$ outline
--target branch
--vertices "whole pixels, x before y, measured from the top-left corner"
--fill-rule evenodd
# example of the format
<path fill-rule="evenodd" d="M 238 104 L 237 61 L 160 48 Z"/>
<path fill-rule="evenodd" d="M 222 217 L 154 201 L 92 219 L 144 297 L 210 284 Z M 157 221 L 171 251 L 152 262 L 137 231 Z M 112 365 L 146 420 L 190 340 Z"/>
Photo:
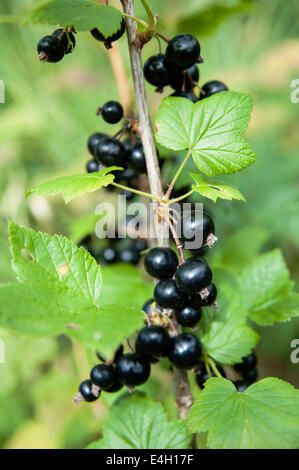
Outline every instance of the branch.
<path fill-rule="evenodd" d="M 149 112 L 144 81 L 141 51 L 136 22 L 127 17 L 125 18 L 126 24 L 131 64 L 135 92 L 137 111 L 138 109 L 140 134 L 145 154 L 150 190 L 152 195 L 159 198 L 163 197 L 163 191 L 161 181 L 160 172 L 155 143 Z M 176 401 L 178 408 L 180 418 L 186 418 L 193 401 L 188 380 L 187 372 L 184 370 L 174 369 L 174 379 L 176 391 Z M 155 223 L 157 239 L 159 246 L 168 246 L 169 242 L 169 233 L 167 221 L 161 219 L 158 214 L 158 202 L 154 201 L 154 205 Z M 125 14 L 135 17 L 134 0 L 121 0 Z"/>

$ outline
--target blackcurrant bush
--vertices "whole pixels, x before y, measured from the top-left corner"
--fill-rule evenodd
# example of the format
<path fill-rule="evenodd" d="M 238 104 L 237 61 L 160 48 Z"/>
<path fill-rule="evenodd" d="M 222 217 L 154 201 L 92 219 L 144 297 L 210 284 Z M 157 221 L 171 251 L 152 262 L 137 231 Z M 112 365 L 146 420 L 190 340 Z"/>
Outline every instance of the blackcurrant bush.
<path fill-rule="evenodd" d="M 116 374 L 114 369 L 112 365 L 101 364 L 97 364 L 99 365 L 94 366 L 92 370 L 91 369 L 90 378 L 91 382 L 99 387 L 104 390 L 112 386 L 114 383 L 116 379 Z"/>
<path fill-rule="evenodd" d="M 117 377 L 121 383 L 130 387 L 140 385 L 146 382 L 150 375 L 150 366 L 149 362 L 145 357 L 138 353 L 128 353 L 119 358 L 116 362 L 116 371 Z"/>
<path fill-rule="evenodd" d="M 62 43 L 54 36 L 45 36 L 38 42 L 37 51 L 38 49 L 39 58 L 41 62 L 45 62 L 56 63 L 62 60 L 65 54 L 64 48 Z"/>
<path fill-rule="evenodd" d="M 101 110 L 101 114 L 103 118 L 107 123 L 114 124 L 118 123 L 122 118 L 123 118 L 124 114 L 123 108 L 119 102 L 115 101 L 107 101 L 103 106 Z"/>
<path fill-rule="evenodd" d="M 170 85 L 173 89 L 179 91 L 183 90 L 188 91 L 193 90 L 194 86 L 199 80 L 199 70 L 197 65 L 193 65 L 187 69 L 183 71 L 174 69 L 171 76 Z"/>
<path fill-rule="evenodd" d="M 184 214 L 181 220 L 181 240 L 183 244 L 188 244 L 184 247 L 192 250 L 193 246 L 197 249 L 209 243 L 213 244 L 213 238 L 210 243 L 209 235 L 214 235 L 215 231 L 215 227 L 212 218 L 207 214 L 200 211 L 192 210 Z"/>
<path fill-rule="evenodd" d="M 179 288 L 176 283 L 173 279 L 164 279 L 159 281 L 159 283 L 155 286 L 154 293 L 154 297 L 156 301 L 162 308 L 166 308 L 173 309 L 183 307 L 187 300 L 186 294 L 181 290 Z"/>
<path fill-rule="evenodd" d="M 118 31 L 112 35 L 106 38 L 104 36 L 100 31 L 96 28 L 92 30 L 91 31 L 92 36 L 97 40 L 104 43 L 105 47 L 109 50 L 112 46 L 112 42 L 116 41 L 122 37 L 126 29 L 124 20 L 122 20 L 122 22 Z"/>
<path fill-rule="evenodd" d="M 101 260 L 106 264 L 112 264 L 117 262 L 118 260 L 118 254 L 116 250 L 112 247 L 108 247 L 104 249 L 100 256 L 100 260 Z"/>
<path fill-rule="evenodd" d="M 253 352 L 247 356 L 242 358 L 242 362 L 234 365 L 234 369 L 242 374 L 247 371 L 255 368 L 257 364 L 257 358 L 255 353 Z"/>
<path fill-rule="evenodd" d="M 137 250 L 133 247 L 127 247 L 129 248 L 125 248 L 119 252 L 119 261 L 125 263 L 129 263 L 134 265 L 138 264 L 140 258 L 140 254 L 138 250 Z"/>
<path fill-rule="evenodd" d="M 66 54 L 70 54 L 74 49 L 76 45 L 76 40 L 74 34 L 72 33 L 65 32 L 64 29 L 57 29 L 52 33 L 52 37 L 53 36 L 60 40 L 63 45 L 65 53 Z"/>
<path fill-rule="evenodd" d="M 84 399 L 84 400 L 88 402 L 92 402 L 96 400 L 99 396 L 100 395 L 96 396 L 92 393 L 92 384 L 91 380 L 86 380 L 82 382 L 79 387 L 79 391 Z"/>
<path fill-rule="evenodd" d="M 180 289 L 186 294 L 190 295 L 198 293 L 203 289 L 208 287 L 211 283 L 212 279 L 212 272 L 208 264 L 200 259 L 195 258 L 191 258 L 179 266 L 175 274 L 175 281 L 179 289 Z"/>
<path fill-rule="evenodd" d="M 103 137 L 98 144 L 95 150 L 95 154 L 97 159 L 106 166 L 121 165 L 124 161 L 126 153 L 125 149 L 121 142 L 114 138 L 110 137 Z"/>
<path fill-rule="evenodd" d="M 89 173 L 98 172 L 99 170 L 99 164 L 97 160 L 93 159 L 92 159 L 88 161 L 86 165 L 86 171 Z"/>
<path fill-rule="evenodd" d="M 159 248 L 157 247 L 150 250 L 145 257 L 144 262 L 145 268 L 148 274 L 156 278 L 161 279 L 167 279 L 172 278 L 178 266 L 178 259 L 176 253 L 172 249 L 168 248 Z"/>
<path fill-rule="evenodd" d="M 140 143 L 135 143 L 127 153 L 127 160 L 132 169 L 139 173 L 145 173 L 146 171 L 146 162 L 143 147 L 144 146 Z"/>
<path fill-rule="evenodd" d="M 88 149 L 91 154 L 91 155 L 95 156 L 95 152 L 96 148 L 101 140 L 105 137 L 107 137 L 107 135 L 99 132 L 92 134 L 89 138 L 87 143 Z"/>
<path fill-rule="evenodd" d="M 194 335 L 190 333 L 183 333 L 170 339 L 170 346 L 168 354 L 168 357 L 172 364 L 179 368 L 191 368 L 195 366 L 199 363 L 202 352 L 201 344 L 198 338 Z"/>
<path fill-rule="evenodd" d="M 170 40 L 166 49 L 166 58 L 169 63 L 174 67 L 182 69 L 186 69 L 190 67 L 195 64 L 198 59 L 200 55 L 200 46 L 198 40 L 194 36 L 187 34 L 179 34 Z"/>
<path fill-rule="evenodd" d="M 237 392 L 241 393 L 243 392 L 247 389 L 250 384 L 248 382 L 240 380 L 236 380 L 238 381 L 234 381 L 233 384 L 235 385 Z"/>
<path fill-rule="evenodd" d="M 161 307 L 157 304 L 153 298 L 151 299 L 150 299 L 143 305 L 142 309 L 145 313 L 149 315 L 157 313 L 162 313 L 163 311 Z"/>
<path fill-rule="evenodd" d="M 176 91 L 169 96 L 174 97 L 176 97 L 185 98 L 189 100 L 194 103 L 196 103 L 199 101 L 196 95 L 193 93 L 189 91 Z"/>
<path fill-rule="evenodd" d="M 177 321 L 181 326 L 188 327 L 194 327 L 200 321 L 201 317 L 201 309 L 191 303 L 186 305 L 183 309 L 177 311 L 175 315 Z"/>
<path fill-rule="evenodd" d="M 159 89 L 163 89 L 163 87 L 169 85 L 171 76 L 171 73 L 169 65 L 164 54 L 158 54 L 151 57 L 145 62 L 144 67 L 144 74 L 147 81 L 151 84 L 155 86 Z"/>
<path fill-rule="evenodd" d="M 215 302 L 216 301 L 217 293 L 217 289 L 216 287 L 213 283 L 208 287 L 207 288 L 209 292 L 208 297 L 207 297 L 204 299 L 202 299 L 200 295 L 197 295 L 193 297 L 193 301 L 196 306 L 201 307 L 209 306 Z"/>
<path fill-rule="evenodd" d="M 204 85 L 203 84 L 201 95 L 201 99 L 210 97 L 211 96 L 217 93 L 228 90 L 227 86 L 222 82 L 220 81 L 215 81 L 217 80 L 208 82 Z"/>
<path fill-rule="evenodd" d="M 137 352 L 143 355 L 151 357 L 152 356 L 156 358 L 166 356 L 169 347 L 170 339 L 168 333 L 162 326 L 155 325 L 153 326 L 147 326 L 142 329 L 139 333 L 136 340 L 135 346 Z"/>

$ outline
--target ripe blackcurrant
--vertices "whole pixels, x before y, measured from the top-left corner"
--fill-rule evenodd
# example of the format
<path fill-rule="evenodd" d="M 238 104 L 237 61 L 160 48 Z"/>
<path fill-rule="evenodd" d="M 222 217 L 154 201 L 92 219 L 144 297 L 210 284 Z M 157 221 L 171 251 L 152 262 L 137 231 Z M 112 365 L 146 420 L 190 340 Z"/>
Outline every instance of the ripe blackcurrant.
<path fill-rule="evenodd" d="M 228 89 L 226 85 L 223 82 L 214 80 L 216 81 L 212 81 L 208 82 L 204 85 L 203 84 L 201 95 L 201 99 L 210 97 L 211 96 L 222 91 L 227 91 Z"/>
<path fill-rule="evenodd" d="M 166 51 L 166 58 L 169 63 L 174 67 L 182 69 L 186 69 L 190 67 L 195 64 L 198 59 L 200 55 L 200 46 L 198 40 L 194 37 L 188 34 L 179 34 L 169 41 Z"/>
<path fill-rule="evenodd" d="M 193 93 L 189 91 L 176 91 L 169 96 L 174 97 L 176 97 L 185 98 L 189 100 L 194 103 L 196 103 L 199 101 L 196 95 Z"/>
<path fill-rule="evenodd" d="M 156 301 L 162 308 L 166 308 L 173 309 L 183 307 L 187 300 L 186 294 L 181 290 L 179 288 L 176 283 L 173 279 L 164 279 L 159 281 L 159 283 L 155 286 L 154 293 L 154 297 Z"/>
<path fill-rule="evenodd" d="M 175 274 L 175 281 L 178 287 L 186 294 L 190 295 L 198 293 L 203 289 L 208 287 L 211 283 L 212 279 L 212 272 L 210 268 L 207 263 L 199 259 L 195 258 L 191 258 L 179 266 Z"/>
<path fill-rule="evenodd" d="M 206 365 L 203 365 L 200 371 L 196 375 L 196 381 L 199 387 L 202 389 L 204 388 L 204 383 L 211 377 L 217 377 L 215 373 L 212 371 L 211 370 L 211 375 L 209 375 L 205 366 Z M 222 377 L 226 377 L 226 375 L 222 367 L 217 364 L 216 365 L 218 370 Z"/>
<path fill-rule="evenodd" d="M 148 244 L 146 240 L 141 239 L 137 239 L 132 241 L 132 246 L 140 253 L 148 248 Z"/>
<path fill-rule="evenodd" d="M 248 382 L 240 380 L 236 380 L 238 381 L 234 381 L 233 384 L 235 385 L 237 392 L 241 393 L 243 392 L 247 389 L 250 384 Z"/>
<path fill-rule="evenodd" d="M 117 251 L 113 248 L 112 247 L 108 247 L 104 249 L 100 256 L 100 259 L 103 260 L 104 263 L 108 264 L 112 264 L 117 262 L 118 260 L 118 255 Z"/>
<path fill-rule="evenodd" d="M 199 339 L 194 335 L 190 333 L 183 333 L 170 339 L 170 346 L 168 354 L 169 359 L 176 367 L 181 368 L 191 368 L 195 366 L 199 363 L 202 352 L 202 348 Z"/>
<path fill-rule="evenodd" d="M 90 136 L 87 143 L 88 149 L 91 154 L 91 155 L 95 156 L 95 152 L 96 148 L 101 140 L 105 137 L 107 137 L 107 135 L 99 132 L 96 132 Z"/>
<path fill-rule="evenodd" d="M 138 264 L 140 258 L 140 254 L 138 250 L 137 250 L 133 247 L 127 247 L 129 248 L 125 248 L 119 252 L 119 261 L 125 263 L 129 263 L 134 265 Z"/>
<path fill-rule="evenodd" d="M 37 47 L 39 58 L 41 62 L 46 62 L 57 63 L 63 59 L 65 53 L 63 45 L 56 37 L 52 36 L 46 36 L 40 40 Z"/>
<path fill-rule="evenodd" d="M 124 20 L 122 20 L 122 22 L 118 31 L 112 35 L 106 38 L 104 36 L 100 31 L 96 28 L 92 30 L 91 31 L 92 36 L 97 40 L 104 43 L 105 47 L 109 50 L 112 46 L 111 44 L 116 41 L 122 37 L 126 29 Z"/>
<path fill-rule="evenodd" d="M 79 391 L 84 399 L 84 400 L 88 402 L 92 402 L 96 400 L 99 396 L 100 394 L 100 392 L 98 396 L 95 396 L 92 392 L 92 384 L 91 380 L 86 380 L 82 382 L 79 387 Z"/>
<path fill-rule="evenodd" d="M 204 307 L 209 306 L 215 302 L 217 295 L 217 289 L 216 287 L 213 283 L 208 287 L 207 288 L 209 292 L 208 297 L 207 297 L 204 299 L 202 299 L 200 295 L 197 295 L 192 299 L 195 305 L 199 307 Z"/>
<path fill-rule="evenodd" d="M 183 90 L 188 91 L 193 90 L 194 86 L 199 80 L 199 70 L 196 64 L 192 66 L 185 70 L 184 71 L 180 70 L 174 70 L 171 76 L 170 85 L 173 89 L 179 91 Z"/>
<path fill-rule="evenodd" d="M 175 315 L 177 321 L 181 326 L 188 327 L 194 327 L 200 321 L 201 317 L 201 309 L 191 303 L 186 305 L 183 309 L 177 311 Z"/>
<path fill-rule="evenodd" d="M 119 358 L 116 362 L 116 371 L 117 377 L 122 384 L 132 387 L 143 384 L 149 378 L 150 372 L 150 366 L 149 362 L 145 357 L 138 353 L 128 353 Z"/>
<path fill-rule="evenodd" d="M 168 333 L 165 328 L 161 326 L 157 326 L 147 326 L 142 329 L 139 333 L 136 340 L 135 346 L 138 353 L 151 357 L 152 356 L 156 358 L 158 357 L 162 357 L 166 355 L 169 347 L 170 339 Z"/>
<path fill-rule="evenodd" d="M 120 390 L 123 386 L 123 384 L 117 379 L 116 379 L 113 385 L 110 387 L 106 389 L 105 390 L 106 393 L 114 393 Z"/>
<path fill-rule="evenodd" d="M 169 65 L 164 54 L 158 54 L 151 57 L 145 62 L 144 67 L 144 74 L 147 81 L 151 84 L 161 89 L 165 86 L 169 85 L 170 81 L 171 74 Z"/>
<path fill-rule="evenodd" d="M 137 143 L 133 145 L 132 145 L 131 149 L 127 152 L 127 160 L 132 169 L 139 173 L 143 173 L 146 172 L 146 162 L 144 153 L 143 146 L 141 143 Z"/>
<path fill-rule="evenodd" d="M 118 123 L 122 118 L 123 118 L 124 114 L 123 108 L 119 102 L 115 101 L 107 101 L 103 106 L 101 110 L 101 113 L 103 118 L 107 123 L 114 124 Z"/>
<path fill-rule="evenodd" d="M 121 142 L 114 138 L 110 137 L 105 137 L 101 139 L 96 148 L 95 151 L 96 158 L 102 163 L 107 166 L 117 165 L 121 165 L 124 161 L 126 153 L 125 149 Z"/>
<path fill-rule="evenodd" d="M 157 313 L 162 313 L 163 311 L 161 307 L 157 304 L 153 298 L 151 299 L 150 299 L 143 305 L 142 309 L 146 314 L 151 315 Z"/>
<path fill-rule="evenodd" d="M 161 279 L 165 279 L 172 278 L 178 266 L 178 259 L 176 253 L 172 249 L 168 248 L 159 248 L 157 247 L 150 250 L 145 257 L 144 262 L 145 268 L 148 274 L 156 278 Z"/>
<path fill-rule="evenodd" d="M 70 54 L 74 49 L 76 45 L 76 41 L 75 37 L 73 33 L 65 32 L 64 29 L 57 29 L 52 33 L 52 37 L 53 36 L 60 40 L 63 45 L 65 53 L 66 54 Z"/>
<path fill-rule="evenodd" d="M 245 372 L 256 367 L 257 363 L 257 358 L 255 353 L 253 352 L 247 356 L 242 358 L 242 363 L 235 364 L 234 366 L 235 370 L 243 374 Z"/>
<path fill-rule="evenodd" d="M 86 171 L 89 173 L 98 172 L 99 170 L 99 164 L 97 160 L 93 159 L 92 159 L 88 161 L 86 165 Z"/>
<path fill-rule="evenodd" d="M 116 374 L 114 369 L 112 365 L 100 364 L 98 364 L 91 370 L 90 377 L 91 382 L 99 387 L 104 390 L 112 386 L 114 383 L 116 379 Z"/>
<path fill-rule="evenodd" d="M 247 370 L 242 373 L 242 376 L 244 380 L 250 384 L 254 383 L 256 380 L 258 376 L 257 370 L 256 368 L 252 368 L 252 369 Z"/>
<path fill-rule="evenodd" d="M 192 210 L 184 214 L 181 221 L 181 240 L 184 244 L 188 244 L 184 247 L 190 249 L 194 248 L 197 249 L 209 243 L 212 245 L 215 239 L 210 237 L 215 234 L 215 227 L 213 221 L 209 215 L 200 211 Z"/>

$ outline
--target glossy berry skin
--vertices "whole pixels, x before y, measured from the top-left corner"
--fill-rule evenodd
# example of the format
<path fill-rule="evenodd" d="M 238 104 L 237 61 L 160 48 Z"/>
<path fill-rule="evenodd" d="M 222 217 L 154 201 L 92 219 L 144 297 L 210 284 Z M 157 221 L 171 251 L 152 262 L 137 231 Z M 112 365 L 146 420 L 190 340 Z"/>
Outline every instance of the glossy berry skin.
<path fill-rule="evenodd" d="M 125 248 L 119 252 L 119 261 L 125 263 L 133 264 L 134 265 L 138 264 L 140 257 L 139 251 L 138 251 L 133 247 L 127 247 L 129 248 Z"/>
<path fill-rule="evenodd" d="M 106 247 L 108 248 L 104 249 L 100 257 L 102 261 L 106 264 L 112 264 L 117 262 L 118 260 L 118 255 L 117 251 L 114 248 L 110 247 Z"/>
<path fill-rule="evenodd" d="M 89 173 L 98 172 L 99 170 L 99 164 L 97 160 L 93 159 L 92 159 L 88 161 L 86 165 L 86 171 Z"/>
<path fill-rule="evenodd" d="M 241 393 L 243 392 L 247 389 L 250 384 L 248 382 L 240 380 L 236 380 L 238 381 L 234 381 L 233 384 L 235 385 L 237 392 Z"/>
<path fill-rule="evenodd" d="M 145 357 L 138 353 L 130 353 L 122 356 L 116 362 L 116 371 L 117 377 L 121 383 L 130 387 L 138 386 L 146 382 L 150 375 L 150 366 L 149 362 Z"/>
<path fill-rule="evenodd" d="M 164 54 L 159 54 L 152 56 L 145 62 L 144 67 L 144 71 L 145 79 L 151 84 L 161 89 L 165 86 L 169 85 L 171 76 L 170 68 L 166 58 Z"/>
<path fill-rule="evenodd" d="M 178 266 L 178 259 L 176 253 L 172 249 L 168 248 L 159 248 L 157 247 L 150 250 L 145 257 L 144 261 L 144 265 L 146 270 L 148 274 L 155 278 L 160 279 L 167 279 L 172 278 Z"/>
<path fill-rule="evenodd" d="M 197 295 L 192 299 L 195 305 L 199 307 L 204 307 L 209 306 L 215 302 L 217 297 L 217 290 L 216 286 L 212 283 L 209 287 L 207 287 L 209 294 L 207 298 L 206 299 L 202 299 L 200 295 Z"/>
<path fill-rule="evenodd" d="M 41 61 L 44 62 L 56 63 L 62 60 L 65 54 L 64 48 L 62 43 L 58 39 L 53 36 L 46 36 L 40 40 L 37 47 L 38 54 Z"/>
<path fill-rule="evenodd" d="M 163 311 L 161 307 L 156 303 L 154 298 L 151 298 L 153 299 L 149 299 L 143 306 L 142 309 L 144 312 L 145 313 L 149 315 L 156 313 L 157 310 L 157 313 L 162 313 Z"/>
<path fill-rule="evenodd" d="M 143 355 L 151 357 L 162 357 L 166 355 L 170 344 L 170 340 L 167 330 L 161 326 L 147 326 L 142 329 L 139 333 L 136 340 L 135 346 L 137 352 Z"/>
<path fill-rule="evenodd" d="M 195 64 L 200 55 L 200 47 L 199 43 L 195 37 L 188 34 L 179 34 L 169 41 L 166 51 L 166 58 L 169 63 L 173 66 L 180 69 L 186 69 L 190 67 Z"/>
<path fill-rule="evenodd" d="M 52 33 L 52 37 L 53 36 L 59 40 L 60 40 L 63 45 L 65 53 L 66 54 L 70 54 L 74 49 L 76 45 L 76 41 L 75 37 L 73 33 L 67 33 L 62 29 L 57 29 Z"/>
<path fill-rule="evenodd" d="M 234 369 L 239 372 L 243 374 L 245 372 L 255 368 L 257 364 L 257 358 L 255 353 L 253 352 L 247 356 L 243 358 L 242 357 L 243 362 L 234 365 Z"/>
<path fill-rule="evenodd" d="M 207 287 L 211 284 L 212 278 L 212 272 L 210 268 L 207 263 L 199 259 L 195 258 L 191 258 L 179 266 L 175 274 L 175 281 L 178 287 L 186 294 L 190 295 L 198 293 L 203 289 Z"/>
<path fill-rule="evenodd" d="M 169 351 L 168 353 L 168 357 L 172 364 L 179 368 L 191 368 L 195 366 L 199 363 L 202 352 L 202 348 L 200 342 L 196 336 L 190 333 L 183 333 L 171 338 Z"/>
<path fill-rule="evenodd" d="M 97 159 L 106 166 L 121 165 L 124 161 L 126 153 L 125 149 L 122 144 L 118 140 L 111 137 L 105 137 L 101 139 L 95 150 L 95 154 Z"/>
<path fill-rule="evenodd" d="M 141 143 L 137 143 L 133 145 L 132 144 L 131 150 L 127 152 L 127 160 L 130 167 L 138 173 L 145 173 L 146 171 L 146 162 L 144 153 L 143 146 Z"/>
<path fill-rule="evenodd" d="M 154 297 L 156 301 L 162 308 L 166 308 L 173 309 L 183 307 L 187 300 L 186 294 L 180 290 L 176 283 L 173 279 L 164 279 L 159 281 L 159 283 L 155 286 L 154 293 Z"/>
<path fill-rule="evenodd" d="M 209 234 L 215 234 L 215 227 L 212 218 L 207 214 L 199 211 L 193 210 L 184 214 L 181 223 L 181 240 L 183 244 L 186 244 L 185 248 L 191 249 L 198 249 L 206 245 Z"/>
<path fill-rule="evenodd" d="M 92 30 L 91 31 L 92 36 L 97 40 L 104 43 L 105 47 L 109 50 L 112 46 L 112 42 L 116 41 L 122 37 L 126 29 L 124 20 L 123 19 L 119 30 L 111 36 L 106 38 L 103 35 L 100 31 L 96 28 Z"/>
<path fill-rule="evenodd" d="M 174 90 L 181 91 L 183 88 L 185 91 L 189 91 L 193 89 L 195 83 L 197 83 L 199 79 L 199 70 L 197 66 L 198 65 L 192 65 L 192 66 L 185 70 L 184 71 L 180 70 L 176 70 L 174 69 L 172 74 L 171 76 L 170 85 Z"/>
<path fill-rule="evenodd" d="M 117 379 L 116 379 L 113 385 L 110 387 L 106 389 L 105 390 L 106 393 L 114 393 L 120 390 L 123 386 L 123 384 Z"/>
<path fill-rule="evenodd" d="M 194 305 L 190 303 L 191 304 L 188 304 L 182 309 L 176 312 L 175 316 L 178 323 L 182 326 L 191 328 L 196 326 L 196 324 L 200 321 L 202 313 L 200 308 L 198 308 Z"/>
<path fill-rule="evenodd" d="M 115 101 L 107 101 L 103 106 L 101 110 L 101 114 L 105 122 L 109 123 L 110 124 L 115 124 L 117 123 L 123 118 L 124 114 L 123 108 L 119 102 Z"/>
<path fill-rule="evenodd" d="M 201 99 L 210 97 L 211 96 L 222 91 L 227 91 L 228 89 L 226 85 L 223 82 L 214 80 L 216 81 L 211 81 L 206 83 L 202 88 Z"/>
<path fill-rule="evenodd" d="M 79 387 L 79 391 L 83 397 L 85 401 L 90 402 L 96 401 L 99 396 L 100 395 L 96 396 L 92 393 L 92 384 L 91 380 L 86 380 L 82 382 Z"/>
<path fill-rule="evenodd" d="M 170 95 L 172 97 L 176 97 L 185 98 L 189 100 L 194 103 L 197 103 L 199 100 L 195 94 L 189 91 L 176 91 Z"/>
<path fill-rule="evenodd" d="M 104 390 L 112 386 L 114 383 L 116 379 L 116 374 L 114 369 L 112 365 L 101 364 L 97 364 L 99 365 L 94 366 L 92 370 L 91 369 L 90 378 L 91 382 L 99 387 Z"/>
<path fill-rule="evenodd" d="M 91 155 L 95 156 L 95 152 L 96 148 L 101 140 L 105 137 L 107 137 L 107 135 L 99 132 L 96 132 L 89 137 L 87 144 L 88 149 Z"/>

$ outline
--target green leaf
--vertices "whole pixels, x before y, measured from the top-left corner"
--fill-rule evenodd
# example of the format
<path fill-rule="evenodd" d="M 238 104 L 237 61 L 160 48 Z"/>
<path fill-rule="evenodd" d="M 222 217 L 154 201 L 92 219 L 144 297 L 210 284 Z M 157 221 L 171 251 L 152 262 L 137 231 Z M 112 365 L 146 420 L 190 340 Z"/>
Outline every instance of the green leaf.
<path fill-rule="evenodd" d="M 43 4 L 27 14 L 22 23 L 61 25 L 63 27 L 72 26 L 79 31 L 89 31 L 94 28 L 98 28 L 105 37 L 109 37 L 120 29 L 120 25 L 122 20 L 122 15 L 120 11 L 112 7 L 104 5 L 98 5 L 95 1 L 81 0 L 53 0 Z"/>
<path fill-rule="evenodd" d="M 103 430 L 104 437 L 99 441 L 92 444 L 88 448 L 95 449 L 187 449 L 191 438 L 188 434 L 186 424 L 182 421 L 168 422 L 166 414 L 161 404 L 136 392 L 132 395 L 122 397 L 111 409 L 105 422 Z"/>
<path fill-rule="evenodd" d="M 218 378 L 211 378 L 206 382 L 206 386 L 192 407 L 188 417 L 189 429 L 194 432 L 208 432 L 208 447 L 216 449 L 289 449 L 298 448 L 299 436 L 299 391 L 286 382 L 275 378 L 266 378 L 252 385 L 243 392 L 239 394 L 230 380 Z"/>
<path fill-rule="evenodd" d="M 243 303 L 251 319 L 260 324 L 265 325 L 269 325 L 276 321 L 287 321 L 292 317 L 298 315 L 299 311 L 298 295 L 291 294 L 293 283 L 290 279 L 288 270 L 282 255 L 281 251 L 277 249 L 261 256 L 247 268 L 243 272 L 239 279 L 239 284 Z"/>
<path fill-rule="evenodd" d="M 67 203 L 73 199 L 86 193 L 90 193 L 99 189 L 104 186 L 107 186 L 113 182 L 115 178 L 111 171 L 122 169 L 119 167 L 114 166 L 112 167 L 106 168 L 98 172 L 86 174 L 79 174 L 62 177 L 57 178 L 41 184 L 26 192 L 25 197 L 27 197 L 33 193 L 44 196 L 53 196 L 61 193 L 66 203 Z"/>
<path fill-rule="evenodd" d="M 245 198 L 237 188 L 230 185 L 223 185 L 208 183 L 198 174 L 190 173 L 190 175 L 196 183 L 195 185 L 191 185 L 193 189 L 204 197 L 211 199 L 215 203 L 219 197 L 221 199 L 230 200 L 235 199 L 245 201 Z"/>
<path fill-rule="evenodd" d="M 215 176 L 219 174 L 229 174 L 242 170 L 256 161 L 254 153 L 242 136 L 247 128 L 252 108 L 252 98 L 247 94 L 225 91 L 203 100 L 195 104 L 186 99 L 170 97 L 163 100 L 156 118 L 156 126 L 158 130 L 156 137 L 158 142 L 165 147 L 174 150 L 190 150 L 194 161 L 199 170 L 209 176 Z"/>
<path fill-rule="evenodd" d="M 227 271 L 217 271 L 215 281 L 219 291 L 217 298 L 218 302 L 218 309 L 206 308 L 203 316 L 197 327 L 198 335 L 207 353 L 216 361 L 225 364 L 234 364 L 240 362 L 244 356 L 248 355 L 257 344 L 259 337 L 247 324 L 246 312 L 243 307 L 234 276 Z"/>
<path fill-rule="evenodd" d="M 113 352 L 126 337 L 132 334 L 141 327 L 144 316 L 140 306 L 116 304 L 115 298 L 106 298 L 106 306 L 100 302 L 100 294 L 102 282 L 101 270 L 94 259 L 84 248 L 79 248 L 71 241 L 64 237 L 56 235 L 52 237 L 43 233 L 38 233 L 10 223 L 10 238 L 13 266 L 19 282 L 4 285 L 0 286 L 0 325 L 19 332 L 36 336 L 49 335 L 68 334 L 87 344 L 97 348 L 107 357 L 111 357 Z"/>

